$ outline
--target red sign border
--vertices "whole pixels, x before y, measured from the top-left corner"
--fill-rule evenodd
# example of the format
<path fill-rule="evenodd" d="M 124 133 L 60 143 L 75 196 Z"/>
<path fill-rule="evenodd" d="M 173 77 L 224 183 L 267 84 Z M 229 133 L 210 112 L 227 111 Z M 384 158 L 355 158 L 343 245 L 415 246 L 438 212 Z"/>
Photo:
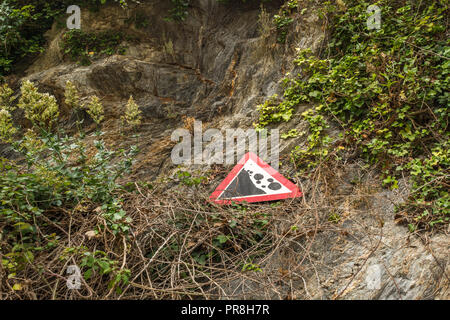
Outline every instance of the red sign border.
<path fill-rule="evenodd" d="M 230 204 L 233 202 L 242 202 L 244 201 L 250 203 L 258 202 L 279 200 L 291 198 L 301 197 L 303 194 L 298 187 L 279 173 L 255 154 L 251 152 L 249 152 L 241 159 L 228 175 L 216 189 L 210 197 L 210 200 L 218 204 Z M 245 197 L 228 200 L 217 200 L 225 189 L 239 173 L 249 159 L 250 159 L 257 163 L 261 168 L 291 191 L 290 193 L 271 195 L 260 195 L 252 197 Z"/>

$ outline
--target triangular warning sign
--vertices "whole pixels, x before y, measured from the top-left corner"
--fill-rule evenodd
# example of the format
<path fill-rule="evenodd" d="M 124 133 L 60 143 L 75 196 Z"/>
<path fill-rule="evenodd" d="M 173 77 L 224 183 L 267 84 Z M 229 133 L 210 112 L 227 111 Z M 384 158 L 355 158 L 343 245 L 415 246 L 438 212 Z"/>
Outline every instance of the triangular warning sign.
<path fill-rule="evenodd" d="M 288 180 L 253 153 L 249 152 L 243 157 L 209 198 L 217 204 L 229 204 L 232 202 L 258 202 L 278 200 L 282 199 L 300 197 L 302 193 L 297 186 Z"/>

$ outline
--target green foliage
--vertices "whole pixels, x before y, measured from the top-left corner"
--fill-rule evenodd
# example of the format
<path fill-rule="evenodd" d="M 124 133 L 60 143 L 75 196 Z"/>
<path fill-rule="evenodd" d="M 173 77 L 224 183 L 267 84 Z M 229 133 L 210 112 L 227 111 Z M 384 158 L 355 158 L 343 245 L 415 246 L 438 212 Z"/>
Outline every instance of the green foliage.
<path fill-rule="evenodd" d="M 242 271 L 245 272 L 262 272 L 262 269 L 257 265 L 251 262 L 247 263 L 246 262 L 242 268 Z"/>
<path fill-rule="evenodd" d="M 108 0 L 58 0 L 54 1 L 36 0 L 3 0 L 0 4 L 0 42 L 3 44 L 0 47 L 0 76 L 7 74 L 13 71 L 16 64 L 24 59 L 37 54 L 43 51 L 45 42 L 44 34 L 51 26 L 54 21 L 65 17 L 67 7 L 71 5 L 78 5 L 90 8 L 94 8 L 112 1 Z M 122 6 L 126 6 L 126 1 L 122 0 L 114 0 L 114 2 L 119 2 Z"/>
<path fill-rule="evenodd" d="M 9 87 L 7 84 L 3 84 L 0 88 L 0 109 L 3 109 L 9 111 L 13 111 L 14 109 L 12 106 L 12 101 L 13 103 L 14 99 L 12 96 L 14 92 Z"/>
<path fill-rule="evenodd" d="M 77 111 L 81 109 L 81 106 L 79 100 L 80 98 L 76 87 L 71 81 L 67 81 L 66 83 L 65 94 L 65 101 L 64 101 L 69 108 L 74 111 Z"/>
<path fill-rule="evenodd" d="M 139 107 L 134 100 L 132 96 L 131 95 L 127 103 L 124 116 L 121 117 L 122 125 L 123 125 L 127 124 L 129 127 L 134 129 L 140 125 L 142 121 L 142 112 L 139 108 Z"/>
<path fill-rule="evenodd" d="M 316 107 L 315 111 L 309 110 L 304 112 L 302 116 L 309 124 L 309 129 L 310 133 L 307 138 L 306 145 L 305 147 L 296 146 L 292 153 L 293 156 L 300 165 L 300 169 L 304 163 L 308 168 L 312 168 L 316 166 L 328 156 L 331 139 L 325 132 L 329 126 L 325 118 L 320 112 L 320 107 Z"/>
<path fill-rule="evenodd" d="M 130 269 L 124 269 L 119 266 L 119 261 L 110 258 L 106 252 L 98 250 L 91 252 L 86 247 L 82 246 L 83 247 L 71 247 L 65 248 L 63 253 L 60 257 L 61 260 L 67 260 L 69 256 L 73 255 L 81 260 L 80 267 L 82 268 L 83 278 L 87 281 L 97 276 L 104 277 L 109 277 L 108 289 L 114 289 L 118 294 L 122 293 L 122 287 L 128 284 L 131 273 Z"/>
<path fill-rule="evenodd" d="M 341 220 L 341 216 L 337 213 L 334 212 L 330 213 L 330 214 L 328 218 L 328 222 L 329 221 L 336 224 L 340 222 Z"/>
<path fill-rule="evenodd" d="M 273 20 L 279 35 L 278 34 L 277 41 L 281 43 L 285 43 L 287 34 L 288 27 L 293 21 L 293 19 L 287 16 L 281 15 L 274 15 Z"/>
<path fill-rule="evenodd" d="M 22 86 L 21 91 L 21 97 L 17 106 L 24 111 L 25 117 L 34 124 L 38 126 L 46 128 L 51 127 L 52 123 L 56 121 L 58 117 L 59 113 L 57 102 L 55 97 L 50 95 L 47 93 L 39 93 L 36 87 L 33 83 L 29 81 L 25 81 Z"/>
<path fill-rule="evenodd" d="M 259 111 L 260 115 L 258 123 L 255 125 L 257 129 L 263 129 L 268 125 L 272 123 L 278 123 L 283 121 L 285 122 L 289 121 L 292 117 L 294 109 L 287 100 L 280 102 L 278 95 L 275 94 L 267 100 L 262 104 L 256 107 Z"/>
<path fill-rule="evenodd" d="M 301 134 L 296 130 L 298 129 L 291 129 L 289 132 L 285 133 L 284 132 L 281 136 L 281 139 L 286 139 L 298 137 Z"/>
<path fill-rule="evenodd" d="M 3 1 L 0 5 L 0 41 L 3 45 L 0 48 L 0 75 L 5 74 L 12 70 L 12 64 L 22 58 L 30 54 L 41 52 L 42 48 L 43 39 L 34 35 L 31 28 L 42 30 L 40 25 L 35 22 L 40 19 L 45 20 L 48 15 L 52 15 L 48 6 L 46 7 L 47 11 L 37 15 L 35 12 L 35 6 L 29 4 L 21 6 L 15 6 L 15 1 Z"/>
<path fill-rule="evenodd" d="M 169 11 L 169 15 L 166 19 L 166 20 L 171 21 L 171 20 L 178 21 L 184 21 L 186 18 L 188 14 L 187 10 L 189 6 L 190 2 L 190 0 L 170 0 L 172 7 Z"/>
<path fill-rule="evenodd" d="M 206 179 L 207 178 L 203 176 L 195 177 L 190 173 L 189 172 L 180 170 L 176 174 L 177 179 L 183 184 L 190 187 L 195 186 L 197 186 L 203 183 Z"/>
<path fill-rule="evenodd" d="M 449 177 L 450 155 L 449 141 L 448 140 L 441 144 L 437 144 L 431 151 L 431 154 L 425 158 L 417 158 L 410 161 L 403 166 L 398 166 L 395 170 L 400 172 L 406 170 L 412 175 L 413 193 L 405 204 L 400 205 L 396 210 L 408 213 L 416 213 L 408 221 L 414 226 L 414 230 L 449 223 L 450 219 L 450 198 L 448 185 Z"/>
<path fill-rule="evenodd" d="M 126 50 L 126 48 L 120 45 L 124 38 L 122 33 L 114 31 L 106 31 L 98 33 L 88 33 L 81 30 L 74 29 L 67 32 L 63 35 L 62 49 L 64 53 L 70 56 L 73 61 L 76 61 L 82 65 L 90 65 L 93 59 L 106 55 L 112 55 L 117 53 L 124 54 Z"/>
<path fill-rule="evenodd" d="M 290 119 L 298 104 L 313 103 L 319 107 L 302 115 L 310 123 L 310 133 L 306 147 L 298 147 L 294 154 L 299 167 L 314 166 L 331 156 L 333 144 L 327 134 L 328 121 L 333 121 L 344 129 L 345 133 L 341 142 L 350 146 L 356 146 L 363 157 L 370 163 L 378 163 L 383 167 L 385 184 L 397 187 L 397 178 L 405 173 L 411 173 L 413 184 L 412 196 L 407 207 L 408 221 L 418 225 L 418 216 L 424 229 L 449 220 L 448 169 L 448 145 L 449 135 L 448 124 L 450 52 L 449 41 L 446 35 L 446 23 L 448 8 L 445 1 L 436 0 L 418 3 L 406 0 L 396 2 L 378 1 L 377 5 L 382 9 L 382 22 L 380 30 L 368 30 L 366 24 L 369 14 L 365 11 L 371 2 L 348 0 L 343 7 L 327 1 L 319 12 L 330 20 L 328 45 L 323 54 L 324 58 L 314 56 L 309 50 L 300 51 L 295 62 L 302 70 L 298 76 L 284 79 L 285 90 L 283 100 L 277 106 L 269 100 L 260 111 L 260 127 L 283 118 Z"/>
<path fill-rule="evenodd" d="M 12 118 L 10 113 L 8 110 L 0 108 L 0 141 L 9 142 L 11 142 L 13 136 L 16 132 L 17 131 L 14 127 L 12 123 Z"/>
<path fill-rule="evenodd" d="M 103 120 L 104 118 L 104 110 L 99 98 L 96 96 L 92 96 L 90 101 L 87 105 L 83 106 L 83 107 L 98 126 Z"/>
<path fill-rule="evenodd" d="M 273 19 L 278 35 L 276 40 L 280 43 L 285 43 L 288 32 L 289 26 L 293 23 L 294 19 L 292 17 L 293 13 L 299 8 L 298 0 L 290 0 L 285 2 L 285 3 L 280 9 L 279 14 L 274 15 Z"/>
<path fill-rule="evenodd" d="M 107 230 L 116 235 L 127 235 L 131 221 L 122 207 L 120 196 L 121 187 L 117 182 L 118 178 L 130 169 L 137 150 L 134 146 L 130 151 L 121 150 L 115 151 L 109 150 L 101 139 L 103 133 L 97 132 L 92 136 L 95 153 L 89 157 L 84 139 L 85 133 L 81 132 L 75 137 L 70 137 L 61 130 L 52 133 L 41 121 L 33 121 L 33 128 L 27 131 L 22 138 L 7 141 L 15 152 L 22 155 L 25 161 L 18 163 L 2 159 L 0 163 L 0 217 L 1 231 L 0 238 L 4 240 L 1 251 L 5 258 L 2 262 L 12 273 L 33 262 L 33 251 L 52 250 L 55 245 L 55 235 L 45 233 L 49 224 L 58 225 L 59 218 L 65 218 L 68 212 L 75 212 L 80 206 L 100 208 L 92 212 L 101 216 L 105 223 L 99 222 L 98 230 Z M 27 97 L 49 96 L 45 94 L 39 94 L 29 83 L 25 83 L 22 88 L 21 107 L 25 110 L 33 110 L 34 100 Z M 47 113 L 44 109 L 42 114 L 51 114 L 53 118 L 57 117 L 58 112 Z M 34 119 L 35 113 L 26 114 L 26 118 Z M 96 265 L 100 266 L 108 261 L 100 259 Z M 51 121 L 55 119 L 45 119 Z"/>

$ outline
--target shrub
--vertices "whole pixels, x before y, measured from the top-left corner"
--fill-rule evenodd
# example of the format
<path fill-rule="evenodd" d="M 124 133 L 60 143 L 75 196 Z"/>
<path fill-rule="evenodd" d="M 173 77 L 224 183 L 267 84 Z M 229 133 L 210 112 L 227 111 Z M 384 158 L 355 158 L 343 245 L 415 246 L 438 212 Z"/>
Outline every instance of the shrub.
<path fill-rule="evenodd" d="M 141 117 L 142 112 L 139 109 L 139 107 L 134 100 L 132 96 L 130 96 L 129 100 L 126 106 L 125 113 L 125 115 L 121 117 L 121 120 L 123 124 L 127 123 L 131 128 L 135 128 L 141 124 L 142 116 Z"/>
<path fill-rule="evenodd" d="M 16 130 L 13 126 L 12 122 L 11 115 L 8 110 L 2 109 L 0 107 L 0 141 L 2 140 L 5 142 L 11 142 L 12 136 L 15 134 Z"/>
<path fill-rule="evenodd" d="M 44 127 L 48 127 L 52 125 L 57 119 L 59 114 L 59 110 L 56 99 L 55 97 L 50 95 L 47 93 L 39 93 L 33 83 L 27 80 L 23 84 L 21 88 L 21 97 L 18 104 L 18 107 L 24 110 L 26 118 L 38 126 Z"/>
<path fill-rule="evenodd" d="M 6 110 L 13 111 L 12 103 L 14 99 L 12 96 L 13 92 L 13 90 L 9 88 L 7 84 L 3 84 L 5 85 L 0 86 L 0 109 L 4 109 Z"/>
<path fill-rule="evenodd" d="M 68 107 L 73 110 L 79 110 L 81 107 L 79 100 L 80 99 L 79 94 L 76 87 L 71 81 L 67 81 L 66 83 L 65 94 L 65 102 Z"/>

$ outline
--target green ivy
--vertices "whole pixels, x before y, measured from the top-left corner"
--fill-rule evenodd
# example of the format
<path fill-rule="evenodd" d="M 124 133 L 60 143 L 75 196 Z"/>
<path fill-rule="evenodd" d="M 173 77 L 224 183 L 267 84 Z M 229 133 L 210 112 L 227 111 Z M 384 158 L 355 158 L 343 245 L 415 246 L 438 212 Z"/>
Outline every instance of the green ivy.
<path fill-rule="evenodd" d="M 448 155 L 449 134 L 448 125 L 450 50 L 446 29 L 448 17 L 448 7 L 445 1 L 437 0 L 417 3 L 411 0 L 393 2 L 383 0 L 375 3 L 382 9 L 381 30 L 368 30 L 366 23 L 369 16 L 366 10 L 371 3 L 367 1 L 346 0 L 338 5 L 328 0 L 319 10 L 320 15 L 327 18 L 330 24 L 328 30 L 328 44 L 321 57 L 313 55 L 310 50 L 300 51 L 294 63 L 302 69 L 298 75 L 284 79 L 285 92 L 282 101 L 277 104 L 270 98 L 260 109 L 260 118 L 258 126 L 262 127 L 282 119 L 290 119 L 299 104 L 312 103 L 319 107 L 302 115 L 310 123 L 310 133 L 306 146 L 298 146 L 293 153 L 300 168 L 314 166 L 329 157 L 335 147 L 327 133 L 328 122 L 334 122 L 343 129 L 344 135 L 339 143 L 358 150 L 363 158 L 371 164 L 379 164 L 383 169 L 385 185 L 398 188 L 398 177 L 409 173 L 413 184 L 412 195 L 407 204 L 399 209 L 406 213 L 408 222 L 414 226 L 426 229 L 449 221 L 449 178 Z"/>
<path fill-rule="evenodd" d="M 259 120 L 255 125 L 258 130 L 260 130 L 264 128 L 271 123 L 288 122 L 292 117 L 294 109 L 288 100 L 281 101 L 276 94 L 272 96 L 262 104 L 256 107 L 259 111 L 260 115 Z"/>
<path fill-rule="evenodd" d="M 61 128 L 55 132 L 41 126 L 39 121 L 34 122 L 27 116 L 34 125 L 21 138 L 16 134 L 14 139 L 4 140 L 4 136 L 0 137 L 0 141 L 8 143 L 8 147 L 22 159 L 18 162 L 0 158 L 0 237 L 3 241 L 1 250 L 2 264 L 10 273 L 14 273 L 32 263 L 35 251 L 53 250 L 58 240 L 48 227 L 49 223 L 57 226 L 69 213 L 84 211 L 99 215 L 103 221 L 96 226 L 97 231 L 107 231 L 115 235 L 127 236 L 131 221 L 122 206 L 123 187 L 118 183 L 118 179 L 131 169 L 132 162 L 138 151 L 136 147 L 132 147 L 128 150 L 111 150 L 106 147 L 102 137 L 104 133 L 97 131 L 91 135 L 94 154 L 90 155 L 85 141 L 86 133 L 81 128 L 77 136 L 69 137 Z M 50 95 L 36 92 L 33 87 L 23 84 L 21 102 L 26 110 Z M 56 118 L 58 113 L 53 111 L 52 116 Z M 5 110 L 0 107 L 0 111 L 4 114 Z M 32 95 L 36 99 L 27 99 Z M 80 129 L 81 120 L 77 125 Z"/>
<path fill-rule="evenodd" d="M 294 19 L 292 17 L 294 10 L 298 8 L 298 0 L 288 0 L 281 8 L 279 14 L 273 16 L 273 21 L 275 25 L 278 34 L 277 41 L 280 43 L 285 43 L 289 27 L 293 23 Z"/>

